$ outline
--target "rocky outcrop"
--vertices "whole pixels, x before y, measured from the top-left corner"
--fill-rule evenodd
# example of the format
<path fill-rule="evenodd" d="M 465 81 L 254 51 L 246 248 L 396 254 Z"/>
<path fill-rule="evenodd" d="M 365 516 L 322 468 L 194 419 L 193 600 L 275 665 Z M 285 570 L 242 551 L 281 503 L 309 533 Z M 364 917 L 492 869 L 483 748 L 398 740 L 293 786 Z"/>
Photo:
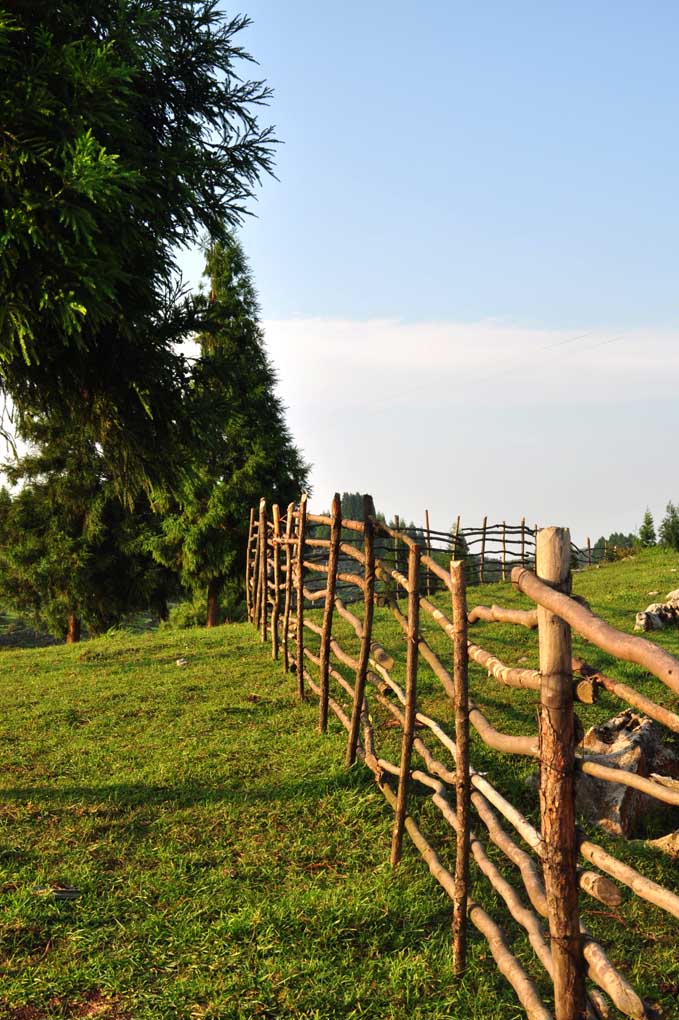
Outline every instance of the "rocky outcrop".
<path fill-rule="evenodd" d="M 668 593 L 665 603 L 654 603 L 647 606 L 646 610 L 636 613 L 634 631 L 647 631 L 663 629 L 668 626 L 676 624 L 679 620 L 679 588 Z"/>

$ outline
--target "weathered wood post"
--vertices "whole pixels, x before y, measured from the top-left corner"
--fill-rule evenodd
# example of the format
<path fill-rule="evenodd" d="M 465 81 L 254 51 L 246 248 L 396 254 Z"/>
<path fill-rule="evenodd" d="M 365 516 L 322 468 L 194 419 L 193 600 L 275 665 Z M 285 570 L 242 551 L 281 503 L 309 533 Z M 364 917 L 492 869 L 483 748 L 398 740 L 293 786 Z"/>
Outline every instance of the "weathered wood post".
<path fill-rule="evenodd" d="M 526 534 L 525 517 L 522 517 L 521 522 L 521 547 L 520 560 L 521 566 L 527 566 L 525 555 L 525 540 Z"/>
<path fill-rule="evenodd" d="M 454 634 L 454 668 L 453 673 L 455 724 L 455 740 L 457 749 L 456 770 L 456 811 L 459 822 L 456 838 L 457 846 L 455 870 L 453 929 L 453 971 L 456 976 L 462 976 L 466 965 L 467 907 L 469 873 L 470 833 L 470 777 L 469 744 L 468 669 L 466 585 L 464 561 L 451 561 L 452 603 Z"/>
<path fill-rule="evenodd" d="M 507 577 L 506 546 L 506 522 L 503 520 L 502 529 L 502 559 L 501 572 L 502 582 L 506 581 Z"/>
<path fill-rule="evenodd" d="M 253 597 L 252 618 L 253 625 L 257 628 L 259 627 L 261 610 L 261 584 L 260 551 L 261 539 L 258 514 L 255 518 L 255 550 L 252 571 Z"/>
<path fill-rule="evenodd" d="M 544 845 L 544 873 L 552 953 L 556 1020 L 584 1020 L 586 1013 L 585 982 L 579 921 L 575 816 L 575 740 L 570 627 L 561 619 L 538 605 L 539 657 L 541 674 L 539 739 L 540 743 L 540 804 Z M 569 592 L 571 544 L 568 529 L 550 527 L 539 531 L 536 541 L 537 573 L 541 580 L 560 591 Z"/>
<path fill-rule="evenodd" d="M 324 734 L 327 729 L 329 693 L 329 670 L 330 648 L 334 608 L 342 522 L 341 509 L 341 502 L 339 494 L 335 493 L 332 503 L 331 512 L 330 543 L 328 559 L 328 569 L 320 649 L 320 672 L 319 683 L 320 689 L 319 712 L 319 731 Z"/>
<path fill-rule="evenodd" d="M 399 572 L 400 558 L 399 540 L 397 535 L 395 535 L 393 541 L 394 569 Z M 394 514 L 394 530 L 398 533 L 400 529 L 400 519 L 398 514 Z M 394 596 L 397 606 L 399 605 L 399 585 L 396 584 L 394 592 Z"/>
<path fill-rule="evenodd" d="M 282 639 L 284 672 L 288 672 L 290 667 L 289 644 L 289 624 L 293 589 L 292 566 L 292 554 L 291 550 L 294 513 L 294 502 L 288 505 L 286 517 L 285 540 L 285 595 L 283 617 L 283 630 Z"/>
<path fill-rule="evenodd" d="M 306 528 L 306 517 L 307 495 L 302 493 L 298 513 L 298 534 L 295 577 L 296 586 L 297 612 L 296 623 L 297 627 L 296 640 L 296 668 L 298 697 L 300 701 L 305 700 L 304 669 L 304 594 L 303 589 L 304 569 L 303 565 Z"/>
<path fill-rule="evenodd" d="M 278 504 L 274 504 L 272 508 L 273 528 L 273 582 L 274 586 L 271 625 L 272 658 L 277 660 L 279 652 L 279 635 L 278 630 L 280 610 L 280 553 L 281 549 L 280 540 L 281 536 L 280 521 L 280 509 Z"/>
<path fill-rule="evenodd" d="M 426 542 L 427 557 L 431 557 L 431 545 L 430 522 L 428 509 L 425 509 Z M 426 571 L 426 588 L 427 596 L 430 596 L 431 592 L 430 570 L 428 565 Z"/>
<path fill-rule="evenodd" d="M 587 546 L 588 566 L 592 567 L 592 554 L 591 541 L 588 535 L 587 542 Z"/>
<path fill-rule="evenodd" d="M 266 502 L 264 498 L 260 499 L 259 518 L 260 582 L 260 617 L 259 621 L 261 633 L 261 641 L 265 643 L 267 635 L 268 593 L 268 537 L 266 507 Z"/>
<path fill-rule="evenodd" d="M 487 522 L 487 516 L 483 516 L 481 549 L 479 569 L 479 578 L 481 583 L 483 584 L 485 580 L 485 552 L 486 544 Z"/>
<path fill-rule="evenodd" d="M 409 546 L 408 573 L 407 657 L 406 662 L 406 697 L 397 800 L 391 848 L 391 863 L 394 868 L 401 859 L 403 832 L 407 807 L 407 799 L 410 776 L 410 767 L 417 706 L 417 682 L 419 631 L 419 579 L 420 551 L 416 543 L 412 542 Z"/>
<path fill-rule="evenodd" d="M 355 762 L 370 651 L 374 610 L 375 574 L 374 523 L 375 510 L 372 496 L 363 495 L 364 544 L 364 606 L 363 627 L 355 685 L 351 722 L 346 755 L 346 764 L 348 768 Z"/>
<path fill-rule="evenodd" d="M 252 587 L 252 550 L 254 526 L 254 508 L 250 508 L 248 535 L 246 550 L 246 563 L 245 580 L 247 617 L 250 622 L 252 618 L 253 594 Z"/>

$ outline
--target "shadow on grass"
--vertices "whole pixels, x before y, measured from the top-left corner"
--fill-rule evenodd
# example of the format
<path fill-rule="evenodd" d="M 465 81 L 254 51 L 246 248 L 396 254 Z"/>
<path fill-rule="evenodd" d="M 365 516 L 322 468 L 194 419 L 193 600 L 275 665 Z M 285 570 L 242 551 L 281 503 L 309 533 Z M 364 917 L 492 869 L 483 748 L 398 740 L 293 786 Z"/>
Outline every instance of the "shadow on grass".
<path fill-rule="evenodd" d="M 64 787 L 38 786 L 7 788 L 0 792 L 3 802 L 30 803 L 34 809 L 44 803 L 53 812 L 54 808 L 62 807 L 66 810 L 79 805 L 101 805 L 103 814 L 113 805 L 120 809 L 168 804 L 175 808 L 224 803 L 245 804 L 296 801 L 315 801 L 332 794 L 348 790 L 371 790 L 373 785 L 369 776 L 354 769 L 329 776 L 301 777 L 281 782 L 259 780 L 257 785 L 250 786 L 241 779 L 218 785 L 207 786 L 199 781 L 172 785 L 125 783 L 96 786 L 74 786 Z"/>

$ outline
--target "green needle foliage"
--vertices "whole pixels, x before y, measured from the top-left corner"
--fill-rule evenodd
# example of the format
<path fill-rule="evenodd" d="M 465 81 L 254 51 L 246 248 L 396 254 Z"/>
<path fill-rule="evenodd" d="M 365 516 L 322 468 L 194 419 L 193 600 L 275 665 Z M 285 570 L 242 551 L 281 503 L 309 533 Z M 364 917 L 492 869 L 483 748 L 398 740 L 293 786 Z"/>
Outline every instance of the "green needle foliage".
<path fill-rule="evenodd" d="M 251 59 L 236 42 L 247 17 L 226 18 L 214 0 L 80 0 L 56 4 L 49 0 L 6 0 L 0 14 L 0 386 L 17 407 L 20 431 L 24 415 L 47 414 L 54 423 L 74 423 L 105 448 L 124 487 L 158 475 L 169 460 L 158 454 L 188 428 L 180 402 L 187 383 L 187 364 L 173 346 L 199 324 L 201 307 L 181 299 L 175 258 L 177 250 L 194 242 L 205 231 L 217 239 L 240 219 L 261 175 L 271 170 L 274 141 L 270 128 L 259 128 L 255 111 L 270 95 L 265 83 L 241 77 L 243 63 Z"/>
<path fill-rule="evenodd" d="M 78 641 L 82 623 L 90 634 L 97 635 L 118 624 L 126 613 L 152 606 L 163 616 L 163 605 L 172 583 L 167 571 L 145 551 L 145 532 L 152 515 L 140 505 L 135 513 L 116 499 L 113 482 L 98 448 L 77 435 L 56 433 L 45 425 L 33 424 L 34 451 L 4 469 L 11 483 L 22 486 L 13 498 L 5 488 L 0 492 L 0 593 L 4 603 L 57 637 Z"/>
<path fill-rule="evenodd" d="M 642 547 L 653 547 L 656 543 L 656 534 L 652 514 L 647 507 L 639 532 L 639 541 Z"/>
<path fill-rule="evenodd" d="M 208 253 L 205 275 L 211 280 L 210 329 L 199 335 L 200 355 L 194 365 L 185 403 L 194 428 L 196 470 L 186 478 L 175 499 L 162 507 L 161 532 L 150 545 L 159 561 L 178 573 L 184 586 L 204 601 L 207 594 L 207 622 L 210 627 L 219 621 L 218 600 L 226 585 L 224 610 L 232 617 L 241 605 L 249 507 L 258 503 L 261 496 L 284 507 L 299 496 L 306 483 L 308 469 L 286 426 L 284 408 L 275 391 L 276 377 L 265 351 L 255 291 L 242 247 L 232 235 L 223 242 L 214 244 Z"/>

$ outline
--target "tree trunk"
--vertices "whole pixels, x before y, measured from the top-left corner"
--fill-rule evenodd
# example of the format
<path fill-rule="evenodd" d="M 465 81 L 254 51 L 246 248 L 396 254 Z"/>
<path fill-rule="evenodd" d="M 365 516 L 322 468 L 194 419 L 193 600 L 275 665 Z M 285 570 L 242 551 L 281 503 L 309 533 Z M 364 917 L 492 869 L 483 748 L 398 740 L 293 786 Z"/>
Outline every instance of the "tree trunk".
<path fill-rule="evenodd" d="M 75 613 L 70 613 L 68 619 L 68 625 L 66 637 L 66 643 L 70 644 L 79 642 L 81 637 L 81 626 L 79 618 L 77 617 Z"/>
<path fill-rule="evenodd" d="M 221 588 L 221 578 L 211 578 L 208 585 L 207 604 L 207 622 L 206 626 L 210 628 L 220 624 L 219 613 L 219 596 Z"/>

